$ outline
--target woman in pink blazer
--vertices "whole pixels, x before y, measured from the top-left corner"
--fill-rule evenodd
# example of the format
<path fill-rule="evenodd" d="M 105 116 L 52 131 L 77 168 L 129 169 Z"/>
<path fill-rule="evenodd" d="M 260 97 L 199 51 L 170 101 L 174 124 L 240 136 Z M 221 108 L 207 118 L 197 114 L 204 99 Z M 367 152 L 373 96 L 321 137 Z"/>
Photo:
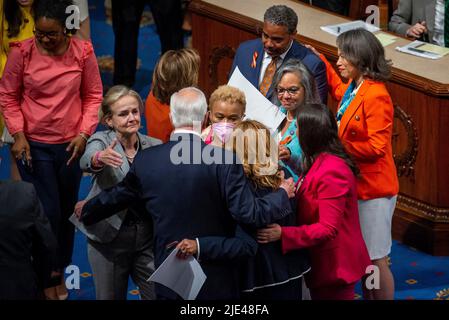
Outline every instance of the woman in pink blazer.
<path fill-rule="evenodd" d="M 281 227 L 277 224 L 273 224 L 264 229 L 260 229 L 258 233 L 258 242 L 263 243 L 281 240 L 282 249 L 284 253 L 303 248 L 309 248 L 311 263 L 311 271 L 306 279 L 311 292 L 312 299 L 321 300 L 352 300 L 354 296 L 354 286 L 365 275 L 366 269 L 371 263 L 361 232 L 358 211 L 356 180 L 357 169 L 346 153 L 338 137 L 338 129 L 332 113 L 325 105 L 309 104 L 300 109 L 297 116 L 299 141 L 304 153 L 303 163 L 304 173 L 298 184 L 297 196 L 298 206 L 297 218 L 298 226 L 292 227 Z"/>

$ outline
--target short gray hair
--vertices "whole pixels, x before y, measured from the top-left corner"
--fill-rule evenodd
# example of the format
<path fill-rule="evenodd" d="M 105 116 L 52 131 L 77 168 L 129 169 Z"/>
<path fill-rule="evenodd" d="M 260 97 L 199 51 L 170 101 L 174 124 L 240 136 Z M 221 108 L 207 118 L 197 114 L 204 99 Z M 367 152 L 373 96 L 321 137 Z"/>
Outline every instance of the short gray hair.
<path fill-rule="evenodd" d="M 203 92 L 195 87 L 187 87 L 173 94 L 170 99 L 170 114 L 173 126 L 177 128 L 185 126 L 192 126 L 203 121 L 207 110 L 207 101 Z"/>
<path fill-rule="evenodd" d="M 283 26 L 287 27 L 289 33 L 292 34 L 296 31 L 298 23 L 298 17 L 294 10 L 284 5 L 274 5 L 267 9 L 264 15 L 264 22 L 268 22 L 279 26 Z"/>
<path fill-rule="evenodd" d="M 273 87 L 276 91 L 276 89 L 283 76 L 287 73 L 292 73 L 298 76 L 303 86 L 305 91 L 304 100 L 302 105 L 306 104 L 310 104 L 321 103 L 315 79 L 309 70 L 300 60 L 296 59 L 289 59 L 277 70 L 274 76 L 273 81 Z M 282 105 L 278 98 L 276 94 L 273 97 L 273 102 L 277 105 Z"/>

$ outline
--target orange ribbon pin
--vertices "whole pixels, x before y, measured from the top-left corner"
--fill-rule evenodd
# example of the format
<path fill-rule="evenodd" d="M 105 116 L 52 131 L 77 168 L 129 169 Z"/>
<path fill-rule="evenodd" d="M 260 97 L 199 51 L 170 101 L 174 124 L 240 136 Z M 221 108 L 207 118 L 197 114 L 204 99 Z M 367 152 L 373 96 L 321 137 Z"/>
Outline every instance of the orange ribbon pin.
<path fill-rule="evenodd" d="M 258 53 L 256 50 L 253 55 L 251 66 L 252 68 L 256 68 L 256 61 L 258 57 Z"/>
<path fill-rule="evenodd" d="M 291 140 L 292 142 L 292 136 L 288 135 L 290 136 L 288 136 L 284 139 L 281 141 L 280 140 L 280 145 L 285 145 L 289 143 Z"/>

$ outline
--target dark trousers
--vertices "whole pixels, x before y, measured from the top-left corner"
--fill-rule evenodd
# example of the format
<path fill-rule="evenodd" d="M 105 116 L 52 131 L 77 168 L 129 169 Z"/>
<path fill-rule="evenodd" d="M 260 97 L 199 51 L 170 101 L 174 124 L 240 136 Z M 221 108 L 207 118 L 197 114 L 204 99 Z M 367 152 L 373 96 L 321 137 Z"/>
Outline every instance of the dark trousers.
<path fill-rule="evenodd" d="M 29 141 L 32 159 L 32 171 L 24 166 L 21 160 L 17 161 L 18 168 L 22 179 L 33 184 L 44 209 L 44 211 L 50 222 L 53 231 L 58 241 L 58 246 L 57 263 L 54 269 L 57 271 L 62 270 L 70 264 L 73 252 L 74 234 L 74 226 L 68 219 L 74 210 L 74 207 L 78 199 L 78 193 L 82 174 L 77 158 L 67 167 L 67 162 L 71 155 L 65 150 L 69 143 L 61 144 L 46 144 Z"/>
<path fill-rule="evenodd" d="M 141 18 L 145 4 L 149 3 L 160 39 L 162 53 L 172 49 L 179 49 L 184 46 L 183 39 L 182 25 L 183 21 L 183 13 L 180 0 L 112 0 L 112 21 L 115 38 L 114 61 L 115 59 L 113 84 L 123 84 L 131 87 L 134 84 L 135 78 L 138 48 L 138 37 Z"/>

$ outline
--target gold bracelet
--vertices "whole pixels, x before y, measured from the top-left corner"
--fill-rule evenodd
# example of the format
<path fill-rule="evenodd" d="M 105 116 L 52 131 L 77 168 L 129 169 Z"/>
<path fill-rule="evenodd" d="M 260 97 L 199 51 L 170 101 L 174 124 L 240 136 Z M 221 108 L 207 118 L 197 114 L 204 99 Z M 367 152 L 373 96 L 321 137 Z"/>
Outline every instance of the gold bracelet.
<path fill-rule="evenodd" d="M 80 136 L 87 142 L 88 141 L 88 137 L 87 136 L 85 133 L 80 133 L 79 136 Z"/>

